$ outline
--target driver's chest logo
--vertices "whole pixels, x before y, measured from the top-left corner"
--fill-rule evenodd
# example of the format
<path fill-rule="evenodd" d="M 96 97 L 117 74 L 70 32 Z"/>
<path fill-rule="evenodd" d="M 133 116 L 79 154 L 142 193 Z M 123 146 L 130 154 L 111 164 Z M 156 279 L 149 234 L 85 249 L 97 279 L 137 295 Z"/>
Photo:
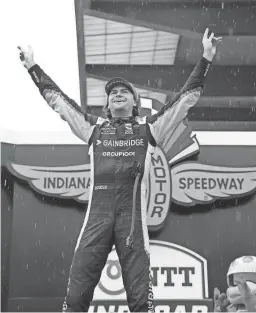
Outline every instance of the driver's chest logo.
<path fill-rule="evenodd" d="M 130 123 L 125 123 L 125 135 L 133 135 L 133 131 L 132 124 Z"/>
<path fill-rule="evenodd" d="M 112 126 L 110 123 L 106 123 L 104 127 L 101 130 L 101 135 L 116 135 L 116 127 Z"/>

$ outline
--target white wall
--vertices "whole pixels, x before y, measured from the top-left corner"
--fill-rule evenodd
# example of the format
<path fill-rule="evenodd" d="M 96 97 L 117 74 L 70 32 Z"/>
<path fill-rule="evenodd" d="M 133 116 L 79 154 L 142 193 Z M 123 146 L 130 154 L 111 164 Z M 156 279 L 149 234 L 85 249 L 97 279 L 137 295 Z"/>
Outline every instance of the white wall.
<path fill-rule="evenodd" d="M 74 0 L 0 0 L 0 17 L 1 41 L 0 54 L 1 60 L 0 75 L 1 79 L 0 86 L 0 131 L 4 129 L 19 131 L 38 131 L 67 130 L 69 129 L 65 122 L 61 120 L 57 114 L 49 108 L 39 93 L 36 87 L 20 61 L 17 45 L 32 45 L 34 52 L 35 60 L 55 81 L 63 90 L 68 95 L 80 104 L 77 48 L 75 12 L 74 7 Z"/>

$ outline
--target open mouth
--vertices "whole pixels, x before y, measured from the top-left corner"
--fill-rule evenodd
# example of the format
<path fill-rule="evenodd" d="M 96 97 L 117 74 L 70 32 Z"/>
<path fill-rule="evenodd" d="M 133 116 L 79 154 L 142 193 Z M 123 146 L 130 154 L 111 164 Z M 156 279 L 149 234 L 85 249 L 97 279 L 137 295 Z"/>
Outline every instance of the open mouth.
<path fill-rule="evenodd" d="M 114 103 L 117 104 L 121 104 L 126 103 L 126 100 L 124 99 L 120 100 L 122 99 L 118 100 L 115 100 Z"/>

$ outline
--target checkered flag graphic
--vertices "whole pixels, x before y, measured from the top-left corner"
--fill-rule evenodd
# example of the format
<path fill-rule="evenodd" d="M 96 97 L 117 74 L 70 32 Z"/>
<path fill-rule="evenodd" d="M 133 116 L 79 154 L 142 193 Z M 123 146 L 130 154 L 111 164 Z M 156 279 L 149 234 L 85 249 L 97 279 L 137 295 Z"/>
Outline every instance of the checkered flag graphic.
<path fill-rule="evenodd" d="M 148 98 L 144 97 L 140 97 L 140 101 L 141 105 L 140 114 L 141 117 L 146 116 L 150 116 L 158 112 L 164 105 L 163 103 L 156 99 Z"/>
<path fill-rule="evenodd" d="M 200 152 L 200 148 L 195 136 L 192 136 L 192 129 L 190 125 L 184 119 L 176 129 L 173 136 L 178 138 L 174 142 L 171 137 L 164 142 L 160 143 L 160 145 L 169 161 L 169 164 L 172 165 L 176 164 L 178 162 L 196 154 Z M 140 100 L 141 104 L 140 115 L 141 117 L 146 116 L 150 116 L 158 112 L 164 105 L 163 103 L 156 99 L 141 97 Z"/>

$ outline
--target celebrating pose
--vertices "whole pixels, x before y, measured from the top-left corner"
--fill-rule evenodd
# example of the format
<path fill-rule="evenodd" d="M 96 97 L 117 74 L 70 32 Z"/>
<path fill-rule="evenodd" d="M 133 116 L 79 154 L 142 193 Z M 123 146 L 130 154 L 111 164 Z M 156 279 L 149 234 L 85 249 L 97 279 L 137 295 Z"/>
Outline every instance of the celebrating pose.
<path fill-rule="evenodd" d="M 202 92 L 206 76 L 212 60 L 216 52 L 216 46 L 221 42 L 221 38 L 216 38 L 206 29 L 202 41 L 204 50 L 203 55 L 181 91 L 156 114 L 150 117 L 139 117 L 139 97 L 132 84 L 120 77 L 114 78 L 107 82 L 105 89 L 107 96 L 107 103 L 105 108 L 106 118 L 97 117 L 83 112 L 82 108 L 64 94 L 59 88 L 34 61 L 31 47 L 27 50 L 20 47 L 20 57 L 23 64 L 28 71 L 41 94 L 52 109 L 58 113 L 70 126 L 72 132 L 89 145 L 89 153 L 91 161 L 91 186 L 89 202 L 83 226 L 77 242 L 71 267 L 66 297 L 63 307 L 64 312 L 88 312 L 95 288 L 98 283 L 109 253 L 114 243 L 121 264 L 123 281 L 127 296 L 128 305 L 131 312 L 154 312 L 153 295 L 150 268 L 149 243 L 146 220 L 146 189 L 152 154 L 156 145 L 160 146 L 170 139 L 174 142 L 178 139 L 177 130 L 187 115 L 189 109 L 196 104 Z"/>

